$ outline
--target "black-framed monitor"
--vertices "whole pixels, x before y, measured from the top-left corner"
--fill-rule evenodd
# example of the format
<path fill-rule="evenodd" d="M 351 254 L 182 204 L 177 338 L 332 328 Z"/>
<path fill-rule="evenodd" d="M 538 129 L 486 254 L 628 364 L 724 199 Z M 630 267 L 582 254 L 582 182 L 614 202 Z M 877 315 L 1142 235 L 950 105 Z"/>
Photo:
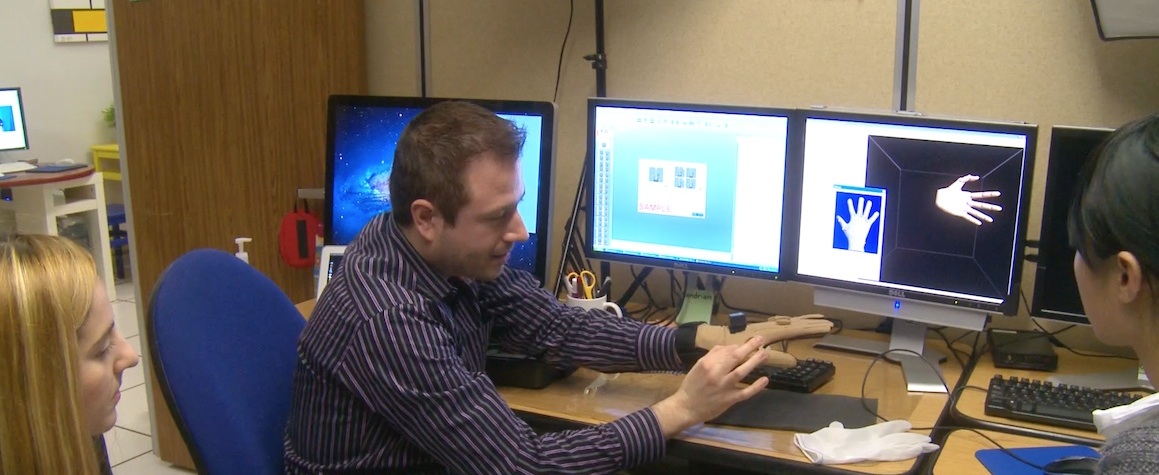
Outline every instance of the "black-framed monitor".
<path fill-rule="evenodd" d="M 1077 286 L 1074 273 L 1074 251 L 1069 244 L 1067 221 L 1079 176 L 1086 165 L 1094 158 L 1104 140 L 1111 134 L 1112 129 L 1065 126 L 1052 126 L 1051 132 L 1043 207 L 1036 264 L 1036 274 L 1030 316 L 1072 324 L 1089 325 Z M 1046 378 L 1051 382 L 1103 389 L 1154 389 L 1141 371 L 1131 369 L 1125 371 L 1079 374 L 1056 375 Z"/>
<path fill-rule="evenodd" d="M 25 119 L 22 102 L 21 89 L 13 87 L 0 87 L 0 151 L 20 150 L 29 148 Z"/>
<path fill-rule="evenodd" d="M 1091 160 L 1098 147 L 1111 133 L 1112 129 L 1059 126 L 1053 126 L 1051 131 L 1045 187 L 1036 266 L 1036 274 L 1031 309 L 1031 316 L 1077 324 L 1089 324 L 1078 290 L 1073 267 L 1075 251 L 1069 246 L 1067 220 L 1079 175 L 1086 164 Z"/>
<path fill-rule="evenodd" d="M 795 139 L 802 157 L 801 201 L 794 213 L 799 218 L 796 277 L 815 285 L 814 304 L 895 318 L 889 347 L 835 336 L 823 344 L 858 351 L 910 350 L 934 361 L 944 360 L 944 355 L 924 351 L 927 324 L 981 331 L 991 313 L 1016 314 L 1037 132 L 1036 125 L 955 120 L 891 113 L 880 114 L 805 110 Z M 901 360 L 910 391 L 946 392 L 936 373 L 913 354 L 893 353 L 891 359 Z"/>
<path fill-rule="evenodd" d="M 762 107 L 671 103 L 594 98 L 588 102 L 588 148 L 593 155 L 587 170 L 588 195 L 587 254 L 596 259 L 733 276 L 767 279 L 783 279 L 782 231 L 784 226 L 783 205 L 787 195 L 788 135 L 791 110 Z"/>
<path fill-rule="evenodd" d="M 530 235 L 528 241 L 515 245 L 508 262 L 509 267 L 530 272 L 544 284 L 546 278 L 554 176 L 555 105 L 548 102 L 464 99 L 334 95 L 329 98 L 328 113 L 326 176 L 325 242 L 329 245 L 347 245 L 371 218 L 391 209 L 388 187 L 397 141 L 408 122 L 432 104 L 448 100 L 463 100 L 483 106 L 524 129 L 526 137 L 520 160 L 526 193 L 518 208 Z"/>

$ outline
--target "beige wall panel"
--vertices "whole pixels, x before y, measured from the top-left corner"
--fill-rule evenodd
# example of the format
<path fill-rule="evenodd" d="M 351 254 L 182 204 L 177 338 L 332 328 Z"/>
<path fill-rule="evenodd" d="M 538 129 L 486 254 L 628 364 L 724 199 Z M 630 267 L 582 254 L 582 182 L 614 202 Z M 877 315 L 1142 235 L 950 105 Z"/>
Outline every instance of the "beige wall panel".
<path fill-rule="evenodd" d="M 1134 40 L 1107 42 L 1099 40 L 1089 0 L 972 0 L 968 2 L 939 0 L 922 2 L 917 67 L 916 110 L 926 113 L 989 119 L 1024 121 L 1041 125 L 1029 217 L 1029 237 L 1036 239 L 1039 233 L 1051 125 L 1070 125 L 1113 127 L 1159 110 L 1159 40 Z M 1028 297 L 1033 291 L 1034 264 L 1025 267 L 1023 288 Z M 1089 336 L 1089 329 L 1067 332 L 1086 346 L 1097 346 Z M 1031 324 L 1024 318 L 998 321 L 1003 325 L 1025 327 Z"/>
<path fill-rule="evenodd" d="M 374 0 L 366 2 L 365 15 L 367 63 L 367 76 L 370 94 L 384 96 L 419 96 L 421 92 L 419 49 L 418 9 L 416 0 Z"/>
<path fill-rule="evenodd" d="M 820 104 L 850 107 L 889 109 L 892 101 L 897 2 L 893 0 L 837 1 L 741 0 L 718 1 L 686 0 L 607 1 L 607 48 L 610 62 L 609 97 L 801 107 Z"/>

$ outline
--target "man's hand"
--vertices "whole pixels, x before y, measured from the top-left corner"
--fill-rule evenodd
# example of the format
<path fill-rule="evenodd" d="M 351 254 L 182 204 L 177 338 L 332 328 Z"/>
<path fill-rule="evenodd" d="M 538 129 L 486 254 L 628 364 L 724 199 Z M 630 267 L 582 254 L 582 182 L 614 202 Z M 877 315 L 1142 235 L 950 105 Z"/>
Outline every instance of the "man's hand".
<path fill-rule="evenodd" d="M 748 399 L 767 386 L 768 378 L 763 376 L 749 386 L 738 386 L 740 380 L 765 360 L 765 353 L 759 349 L 769 341 L 757 336 L 740 345 L 725 345 L 715 346 L 690 369 L 676 393 L 652 406 L 653 411 L 659 421 L 665 437 L 671 437 L 693 425 L 715 418 L 736 403 Z"/>
<path fill-rule="evenodd" d="M 974 200 L 979 199 L 997 197 L 1001 195 L 1001 191 L 989 191 L 973 192 L 962 190 L 963 185 L 968 182 L 976 181 L 980 177 L 973 175 L 967 175 L 959 178 L 950 185 L 936 191 L 936 206 L 948 214 L 962 218 L 978 226 L 984 221 L 989 223 L 993 221 L 992 217 L 978 210 L 994 211 L 999 212 L 1003 210 L 1001 206 Z"/>
<path fill-rule="evenodd" d="M 847 200 L 850 215 L 850 219 L 847 223 L 840 214 L 836 218 L 847 238 L 849 244 L 848 249 L 852 251 L 864 252 L 864 248 L 868 235 L 873 224 L 879 217 L 879 212 L 873 212 L 871 216 L 872 201 L 867 202 L 863 197 L 859 197 L 856 210 L 855 211 L 852 199 Z"/>
<path fill-rule="evenodd" d="M 728 327 L 712 325 L 698 325 L 694 346 L 709 351 L 720 345 L 734 345 L 743 343 L 754 337 L 760 337 L 765 341 L 770 343 L 803 337 L 824 335 L 832 331 L 833 323 L 819 314 L 811 314 L 797 317 L 777 316 L 762 322 L 747 324 L 745 331 L 730 333 Z M 787 353 L 764 348 L 766 354 L 765 365 L 780 367 L 791 367 L 797 364 L 796 358 Z"/>

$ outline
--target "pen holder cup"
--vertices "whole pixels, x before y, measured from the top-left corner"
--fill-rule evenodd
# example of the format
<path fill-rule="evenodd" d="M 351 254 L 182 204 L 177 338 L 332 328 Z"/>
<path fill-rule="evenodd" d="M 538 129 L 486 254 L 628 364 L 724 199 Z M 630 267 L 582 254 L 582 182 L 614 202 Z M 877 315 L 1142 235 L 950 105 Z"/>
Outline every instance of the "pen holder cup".
<path fill-rule="evenodd" d="M 568 295 L 566 305 L 573 307 L 578 307 L 587 310 L 600 309 L 616 315 L 623 319 L 623 313 L 619 306 L 613 302 L 608 302 L 605 296 L 590 299 L 576 298 Z"/>

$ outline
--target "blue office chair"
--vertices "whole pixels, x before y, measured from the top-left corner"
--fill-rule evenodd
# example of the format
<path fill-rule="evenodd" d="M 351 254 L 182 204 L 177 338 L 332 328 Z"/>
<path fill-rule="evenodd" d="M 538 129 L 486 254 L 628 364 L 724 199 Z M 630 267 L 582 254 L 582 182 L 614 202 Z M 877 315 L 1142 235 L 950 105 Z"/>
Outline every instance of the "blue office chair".
<path fill-rule="evenodd" d="M 153 370 L 179 430 L 192 455 L 198 473 L 216 475 L 246 474 L 283 474 L 283 439 L 291 398 L 292 377 L 296 360 L 296 342 L 306 322 L 295 306 L 271 280 L 229 253 L 204 248 L 181 256 L 164 271 L 153 290 L 148 311 L 148 338 Z"/>

